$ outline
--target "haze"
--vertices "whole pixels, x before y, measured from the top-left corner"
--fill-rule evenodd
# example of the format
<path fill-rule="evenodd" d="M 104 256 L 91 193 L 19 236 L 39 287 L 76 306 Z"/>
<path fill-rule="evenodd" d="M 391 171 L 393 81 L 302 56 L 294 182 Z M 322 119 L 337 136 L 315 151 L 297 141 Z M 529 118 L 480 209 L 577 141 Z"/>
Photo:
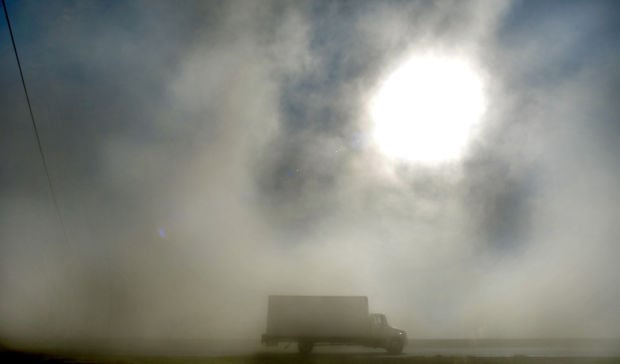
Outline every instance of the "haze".
<path fill-rule="evenodd" d="M 0 341 L 17 345 L 91 346 L 163 340 L 258 339 L 265 328 L 268 294 L 368 295 L 372 311 L 385 313 L 392 324 L 407 331 L 410 338 L 501 338 L 620 337 L 620 208 L 619 117 L 620 81 L 620 9 L 614 1 L 416 2 L 355 2 L 201 1 L 191 2 L 7 1 L 17 47 L 61 215 L 54 209 L 4 17 L 0 25 Z M 484 110 L 480 109 L 455 155 L 427 160 L 389 155 L 377 142 L 369 105 L 388 76 L 414 56 L 435 54 L 471 68 L 484 96 Z M 454 131 L 461 119 L 454 117 L 445 124 L 446 135 Z M 436 107 L 454 111 L 453 99 L 447 97 Z M 435 147 L 446 140 L 423 140 Z"/>

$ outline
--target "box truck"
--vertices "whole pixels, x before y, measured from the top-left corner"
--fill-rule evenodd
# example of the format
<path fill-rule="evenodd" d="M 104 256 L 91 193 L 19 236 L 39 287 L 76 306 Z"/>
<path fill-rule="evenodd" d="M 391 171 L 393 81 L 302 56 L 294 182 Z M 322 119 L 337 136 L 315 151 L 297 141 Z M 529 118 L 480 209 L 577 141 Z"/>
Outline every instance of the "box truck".
<path fill-rule="evenodd" d="M 407 339 L 406 332 L 389 326 L 385 314 L 369 314 L 367 296 L 295 296 L 273 295 L 268 297 L 267 328 L 266 333 L 262 335 L 262 343 L 271 346 L 280 343 L 297 343 L 299 353 L 309 353 L 316 344 L 326 344 L 359 345 L 385 349 L 390 353 L 396 354 L 401 353 Z"/>

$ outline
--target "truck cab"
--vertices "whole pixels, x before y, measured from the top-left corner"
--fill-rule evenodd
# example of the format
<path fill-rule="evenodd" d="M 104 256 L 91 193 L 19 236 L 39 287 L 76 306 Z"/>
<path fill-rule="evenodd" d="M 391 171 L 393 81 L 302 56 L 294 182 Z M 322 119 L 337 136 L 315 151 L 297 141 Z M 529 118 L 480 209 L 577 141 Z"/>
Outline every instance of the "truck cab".
<path fill-rule="evenodd" d="M 390 326 L 385 315 L 377 313 L 369 314 L 370 322 L 370 330 L 375 346 L 384 348 L 391 353 L 401 353 L 406 342 L 406 332 L 404 331 Z"/>

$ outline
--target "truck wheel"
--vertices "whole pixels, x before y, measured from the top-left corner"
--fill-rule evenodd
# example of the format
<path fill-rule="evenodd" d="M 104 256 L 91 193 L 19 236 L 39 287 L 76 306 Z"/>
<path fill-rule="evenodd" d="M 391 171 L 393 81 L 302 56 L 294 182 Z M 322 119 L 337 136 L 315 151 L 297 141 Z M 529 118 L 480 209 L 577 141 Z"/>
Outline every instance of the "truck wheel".
<path fill-rule="evenodd" d="M 315 343 L 305 341 L 301 341 L 299 342 L 298 343 L 298 350 L 300 354 L 308 354 L 312 351 L 314 344 Z"/>
<path fill-rule="evenodd" d="M 401 354 L 403 349 L 404 344 L 402 340 L 396 339 L 392 339 L 388 344 L 386 348 L 387 352 L 391 354 Z"/>

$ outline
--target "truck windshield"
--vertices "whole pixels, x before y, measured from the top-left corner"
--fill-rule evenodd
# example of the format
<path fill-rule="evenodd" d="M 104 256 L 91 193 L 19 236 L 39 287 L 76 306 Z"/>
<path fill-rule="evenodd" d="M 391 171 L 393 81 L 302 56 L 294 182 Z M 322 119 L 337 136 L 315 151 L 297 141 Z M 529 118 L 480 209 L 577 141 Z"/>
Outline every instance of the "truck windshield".
<path fill-rule="evenodd" d="M 373 314 L 372 317 L 372 321 L 374 325 L 381 326 L 386 326 L 388 325 L 387 320 L 385 316 L 381 314 Z"/>

